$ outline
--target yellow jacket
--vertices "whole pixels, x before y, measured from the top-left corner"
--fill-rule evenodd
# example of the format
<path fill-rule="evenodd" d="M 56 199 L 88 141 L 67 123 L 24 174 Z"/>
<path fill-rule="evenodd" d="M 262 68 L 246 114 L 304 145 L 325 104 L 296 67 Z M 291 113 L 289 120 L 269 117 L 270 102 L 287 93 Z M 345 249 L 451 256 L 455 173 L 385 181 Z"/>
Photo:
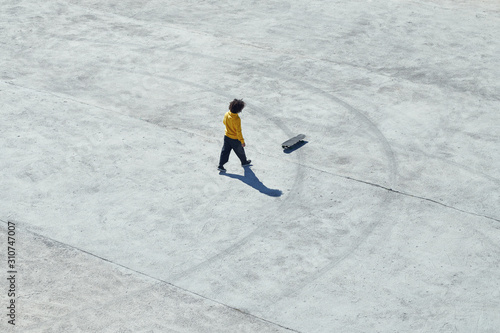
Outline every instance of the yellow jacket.
<path fill-rule="evenodd" d="M 238 114 L 229 111 L 224 115 L 223 122 L 226 127 L 225 134 L 225 135 L 232 139 L 236 139 L 239 140 L 243 145 L 245 142 L 243 138 L 241 127 L 241 120 Z"/>

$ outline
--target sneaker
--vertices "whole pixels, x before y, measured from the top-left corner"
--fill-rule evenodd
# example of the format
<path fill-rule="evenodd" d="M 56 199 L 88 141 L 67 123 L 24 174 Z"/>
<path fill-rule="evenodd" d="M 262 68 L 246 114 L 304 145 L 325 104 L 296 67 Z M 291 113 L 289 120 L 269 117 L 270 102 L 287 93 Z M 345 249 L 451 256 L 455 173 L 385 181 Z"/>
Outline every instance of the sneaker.
<path fill-rule="evenodd" d="M 218 169 L 220 172 L 226 172 L 226 170 L 223 166 L 219 166 Z"/>
<path fill-rule="evenodd" d="M 252 165 L 251 164 L 251 160 L 247 160 L 246 162 L 242 164 L 243 167 L 248 166 Z"/>

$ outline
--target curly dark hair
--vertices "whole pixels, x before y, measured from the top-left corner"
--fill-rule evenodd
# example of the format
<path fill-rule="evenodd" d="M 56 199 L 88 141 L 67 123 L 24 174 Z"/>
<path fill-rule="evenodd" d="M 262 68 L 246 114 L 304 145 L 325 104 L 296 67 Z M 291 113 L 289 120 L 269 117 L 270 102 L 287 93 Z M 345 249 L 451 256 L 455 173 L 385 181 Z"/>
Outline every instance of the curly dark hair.
<path fill-rule="evenodd" d="M 233 113 L 240 113 L 243 109 L 245 106 L 245 102 L 242 100 L 238 99 L 234 99 L 229 105 L 229 110 Z"/>

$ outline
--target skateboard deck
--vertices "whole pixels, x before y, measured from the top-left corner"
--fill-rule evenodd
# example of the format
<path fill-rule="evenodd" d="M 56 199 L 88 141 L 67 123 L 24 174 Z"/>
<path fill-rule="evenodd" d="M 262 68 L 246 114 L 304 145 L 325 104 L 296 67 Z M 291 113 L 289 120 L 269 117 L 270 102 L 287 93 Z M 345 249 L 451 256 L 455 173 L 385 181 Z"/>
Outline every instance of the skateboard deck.
<path fill-rule="evenodd" d="M 282 143 L 282 148 L 285 149 L 289 148 L 294 145 L 303 140 L 306 136 L 304 134 L 300 134 Z"/>

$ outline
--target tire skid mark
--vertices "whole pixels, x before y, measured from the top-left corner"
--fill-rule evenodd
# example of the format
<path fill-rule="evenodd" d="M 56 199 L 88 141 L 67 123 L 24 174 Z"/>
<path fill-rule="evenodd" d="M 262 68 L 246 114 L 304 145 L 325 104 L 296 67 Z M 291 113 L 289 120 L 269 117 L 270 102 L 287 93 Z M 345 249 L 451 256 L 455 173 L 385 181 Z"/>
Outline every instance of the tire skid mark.
<path fill-rule="evenodd" d="M 340 99 L 321 89 L 307 83 L 294 79 L 289 78 L 279 73 L 256 68 L 253 69 L 268 77 L 279 77 L 283 79 L 296 84 L 300 87 L 316 92 L 330 99 L 345 108 L 356 116 L 360 121 L 368 126 L 382 144 L 389 161 L 389 179 L 391 184 L 395 186 L 397 171 L 397 165 L 394 153 L 387 139 L 372 121 L 359 110 Z M 267 223 L 260 226 L 231 246 L 196 265 L 171 277 L 172 281 L 176 281 L 208 266 L 219 259 L 229 255 L 248 243 L 254 238 L 272 228 L 272 224 Z M 226 92 L 194 82 L 167 75 L 160 75 L 156 74 L 155 77 L 193 87 L 202 91 L 211 92 L 229 99 L 234 98 Z M 291 190 L 292 192 L 277 209 L 276 216 L 281 215 L 280 209 L 289 206 L 294 206 L 294 197 L 298 195 L 297 187 L 301 187 L 304 173 L 302 164 L 300 160 L 297 166 L 297 172 L 295 180 Z M 346 258 L 373 232 L 374 226 L 367 226 L 368 233 L 364 232 L 358 238 L 361 242 L 355 241 L 346 254 L 334 261 L 335 265 L 325 271 L 321 270 L 321 275 L 325 274 L 327 270 L 331 269 Z M 253 105 L 252 108 L 258 115 L 263 117 L 272 122 L 275 126 L 279 128 L 289 137 L 292 133 L 283 122 L 267 116 L 263 110 Z M 207 59 L 228 63 L 232 63 L 239 66 L 240 63 L 207 55 L 184 51 L 174 50 L 170 52 L 187 54 Z M 141 75 L 154 76 L 150 73 L 142 72 Z M 298 152 L 299 159 L 303 158 L 303 154 Z M 316 276 L 312 281 L 320 276 Z"/>
<path fill-rule="evenodd" d="M 317 93 L 326 97 L 355 115 L 362 123 L 366 124 L 375 135 L 382 145 L 389 161 L 389 180 L 391 185 L 395 185 L 397 174 L 397 165 L 394 153 L 387 139 L 374 123 L 362 112 L 339 98 L 317 87 L 294 78 L 288 77 L 278 72 L 273 71 L 252 66 L 252 69 L 266 77 L 273 78 L 277 77 L 289 82 L 293 83 L 302 88 Z M 270 229 L 274 225 L 270 224 L 265 224 L 258 227 L 253 231 L 233 245 L 193 267 L 172 277 L 174 281 L 180 278 L 199 270 L 217 260 L 234 252 L 246 244 L 256 236 L 261 234 Z M 156 73 L 142 72 L 134 72 L 134 73 L 166 80 L 190 86 L 203 91 L 211 92 L 229 99 L 234 98 L 226 92 L 197 83 L 188 81 L 180 78 Z M 292 191 L 288 198 L 277 209 L 276 215 L 281 215 L 280 209 L 289 206 L 294 206 L 295 197 L 297 196 L 302 185 L 304 171 L 300 160 L 297 167 L 297 172 L 295 181 L 292 187 Z M 375 226 L 370 225 L 355 242 L 346 253 L 334 261 L 332 268 L 346 258 L 371 234 Z M 175 53 L 189 54 L 198 57 L 226 63 L 231 63 L 241 67 L 241 63 L 198 53 L 176 50 L 168 50 Z M 258 115 L 266 118 L 283 131 L 288 137 L 293 133 L 285 127 L 284 122 L 266 116 L 266 113 L 254 106 L 253 109 L 256 110 Z M 325 268 L 318 272 L 322 275 L 331 268 Z M 111 67 L 122 71 L 127 69 L 122 68 Z M 302 153 L 298 152 L 299 159 L 302 159 Z"/>
<path fill-rule="evenodd" d="M 209 266 L 214 262 L 222 258 L 230 255 L 247 244 L 256 237 L 263 234 L 268 231 L 274 229 L 274 224 L 268 222 L 264 222 L 244 237 L 242 238 L 232 245 L 198 264 L 170 277 L 169 280 L 174 282 L 203 269 Z M 298 155 L 298 160 L 294 182 L 288 195 L 277 208 L 270 221 L 275 221 L 274 217 L 281 215 L 281 210 L 287 210 L 294 205 L 295 199 L 301 191 L 303 183 L 304 168 L 302 161 L 303 156 L 300 152 Z M 264 112 L 259 108 L 253 105 L 252 104 L 252 109 L 257 110 L 262 116 L 275 123 L 277 127 L 281 129 L 287 136 L 290 136 L 292 132 L 284 124 L 266 116 Z M 248 102 L 247 105 L 251 105 Z"/>
<path fill-rule="evenodd" d="M 262 69 L 254 69 L 268 77 L 279 77 L 308 90 L 313 91 L 326 97 L 345 108 L 356 116 L 359 120 L 367 125 L 375 135 L 382 145 L 389 161 L 389 178 L 390 184 L 394 187 L 396 183 L 397 175 L 397 165 L 395 155 L 387 139 L 374 123 L 362 112 L 344 101 L 321 89 L 296 79 L 291 79 L 273 71 L 266 71 Z M 321 269 L 308 278 L 303 280 L 299 285 L 285 291 L 284 293 L 285 297 L 302 289 L 332 269 L 354 252 L 373 232 L 378 224 L 372 223 L 363 230 L 361 235 L 357 237 L 353 244 L 340 256 L 336 258 L 333 262 Z M 273 224 L 266 224 L 260 226 L 243 238 L 231 246 L 202 262 L 170 278 L 176 281 L 208 266 L 219 259 L 229 255 L 248 243 L 254 238 L 272 228 Z M 292 193 L 285 201 L 278 209 L 277 215 L 282 215 L 279 211 L 282 206 L 293 206 L 296 188 L 301 186 L 304 172 L 302 164 L 300 160 L 295 182 L 292 188 Z M 271 121 L 286 134 L 290 137 L 291 133 L 286 127 L 283 122 L 267 117 L 265 113 L 257 107 L 253 106 L 259 115 L 264 117 Z M 176 50 L 172 52 L 185 53 L 199 57 L 207 58 L 218 61 L 232 63 L 237 65 L 241 65 L 235 62 L 197 53 Z M 206 87 L 196 83 L 192 83 L 178 78 L 160 75 L 160 78 L 169 79 L 173 81 L 194 86 L 201 89 Z M 303 155 L 299 152 L 299 157 L 301 160 Z M 227 95 L 224 93 L 217 91 L 221 95 Z M 208 88 L 209 92 L 215 89 Z"/>
<path fill-rule="evenodd" d="M 208 266 L 219 259 L 228 255 L 247 244 L 252 239 L 270 229 L 274 225 L 264 222 L 262 224 L 244 237 L 229 247 L 216 254 L 196 265 L 168 278 L 171 281 L 177 281 L 182 278 L 202 269 Z M 297 165 L 297 170 L 294 182 L 291 189 L 291 193 L 282 202 L 277 208 L 275 215 L 281 215 L 280 210 L 289 206 L 293 206 L 294 201 L 292 198 L 297 195 L 298 191 L 302 184 L 303 180 L 303 176 L 302 153 L 298 154 L 299 162 Z M 194 87 L 202 91 L 207 91 L 230 99 L 234 97 L 225 92 L 196 83 L 170 76 L 164 75 L 158 75 L 159 78 L 175 82 Z M 252 108 L 260 116 L 265 118 L 272 123 L 288 136 L 292 135 L 292 133 L 283 122 L 267 116 L 263 110 L 256 106 L 247 102 L 246 104 Z"/>
<path fill-rule="evenodd" d="M 329 99 L 341 106 L 357 117 L 359 121 L 365 124 L 376 137 L 382 146 L 388 159 L 389 165 L 388 175 L 390 186 L 394 188 L 397 184 L 398 168 L 395 154 L 388 139 L 384 135 L 373 121 L 361 111 L 343 100 L 324 90 L 306 82 L 284 75 L 279 72 L 267 69 L 262 69 L 253 64 L 251 69 L 255 72 L 258 72 L 262 75 L 269 78 L 279 78 L 285 81 L 293 83 L 306 90 L 312 91 Z M 242 64 L 238 62 L 198 53 L 178 50 L 173 50 L 172 52 L 177 53 L 188 54 L 194 56 L 221 62 L 230 63 L 239 66 Z M 270 118 L 269 120 L 275 121 Z"/>
<path fill-rule="evenodd" d="M 382 215 L 378 218 L 377 218 L 362 230 L 361 234 L 354 240 L 354 242 L 338 255 L 330 260 L 330 262 L 322 267 L 314 273 L 285 289 L 272 303 L 266 304 L 267 306 L 271 306 L 283 300 L 284 299 L 292 297 L 323 276 L 336 267 L 356 251 L 364 243 L 365 243 L 370 236 L 374 231 L 382 222 L 385 212 L 383 209 L 381 211 L 373 215 Z M 392 199 L 387 192 L 381 205 L 387 206 Z"/>

